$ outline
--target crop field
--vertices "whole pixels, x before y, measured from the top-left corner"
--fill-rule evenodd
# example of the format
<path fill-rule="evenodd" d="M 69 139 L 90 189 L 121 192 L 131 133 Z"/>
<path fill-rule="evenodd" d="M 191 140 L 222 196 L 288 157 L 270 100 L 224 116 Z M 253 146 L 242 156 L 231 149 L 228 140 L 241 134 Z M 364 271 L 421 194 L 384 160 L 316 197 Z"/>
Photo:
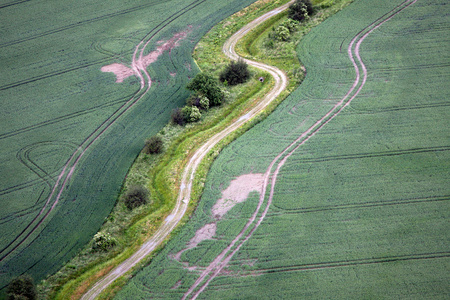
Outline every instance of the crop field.
<path fill-rule="evenodd" d="M 220 20 L 250 4 L 253 0 L 224 2 L 208 0 L 139 1 L 0 1 L 1 34 L 0 49 L 0 100 L 3 108 L 0 114 L 0 204 L 0 291 L 15 276 L 28 273 L 38 280 L 55 271 L 91 239 L 111 211 L 126 173 L 134 159 L 143 147 L 145 138 L 154 135 L 167 123 L 172 109 L 183 104 L 188 93 L 184 86 L 198 70 L 191 58 L 192 51 L 199 38 Z"/>
<path fill-rule="evenodd" d="M 119 299 L 189 299 L 197 297 L 201 299 L 349 299 L 447 298 L 449 293 L 449 233 L 450 166 L 449 95 L 448 80 L 450 74 L 448 6 L 446 1 L 416 0 L 359 0 L 313 29 L 297 47 L 299 57 L 306 67 L 307 75 L 301 86 L 277 107 L 275 112 L 223 150 L 211 168 L 200 203 L 192 218 L 154 259 L 115 297 Z"/>

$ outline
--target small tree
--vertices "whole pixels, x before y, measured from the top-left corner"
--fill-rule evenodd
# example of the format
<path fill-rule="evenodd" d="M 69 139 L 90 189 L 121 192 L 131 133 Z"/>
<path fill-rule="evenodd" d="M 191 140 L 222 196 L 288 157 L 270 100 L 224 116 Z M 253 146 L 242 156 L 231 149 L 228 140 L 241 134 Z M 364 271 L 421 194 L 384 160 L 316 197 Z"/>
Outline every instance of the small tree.
<path fill-rule="evenodd" d="M 163 150 L 163 142 L 160 136 L 153 136 L 145 142 L 144 152 L 148 154 L 157 154 L 162 152 Z"/>
<path fill-rule="evenodd" d="M 184 115 L 181 108 L 177 108 L 173 110 L 171 115 L 171 119 L 174 124 L 183 125 L 187 122 L 186 121 L 184 117 Z"/>
<path fill-rule="evenodd" d="M 112 248 L 117 244 L 117 240 L 114 238 L 108 233 L 102 232 L 98 232 L 94 237 L 94 242 L 91 248 L 95 251 L 105 251 L 105 252 Z"/>
<path fill-rule="evenodd" d="M 26 274 L 18 277 L 12 280 L 9 284 L 7 290 L 8 300 L 17 299 L 30 299 L 32 300 L 37 299 L 37 291 L 33 280 L 31 276 Z"/>
<path fill-rule="evenodd" d="M 144 187 L 140 186 L 132 186 L 127 192 L 124 197 L 124 202 L 127 208 L 130 210 L 145 204 L 148 202 L 148 192 Z"/>
<path fill-rule="evenodd" d="M 220 88 L 216 80 L 211 76 L 207 74 L 203 73 L 199 73 L 188 83 L 187 88 L 192 91 L 198 92 L 202 94 L 208 98 L 211 106 L 216 106 L 221 104 L 224 98 L 224 94 Z"/>
<path fill-rule="evenodd" d="M 237 60 L 239 61 L 231 61 L 230 63 L 220 75 L 220 79 L 221 83 L 226 81 L 229 85 L 235 85 L 246 82 L 250 77 L 250 71 L 248 70 L 248 66 L 246 62 L 241 59 Z"/>
<path fill-rule="evenodd" d="M 310 1 L 311 0 L 296 0 L 289 8 L 288 13 L 288 17 L 294 20 L 301 22 L 306 19 L 313 13 L 313 7 Z"/>

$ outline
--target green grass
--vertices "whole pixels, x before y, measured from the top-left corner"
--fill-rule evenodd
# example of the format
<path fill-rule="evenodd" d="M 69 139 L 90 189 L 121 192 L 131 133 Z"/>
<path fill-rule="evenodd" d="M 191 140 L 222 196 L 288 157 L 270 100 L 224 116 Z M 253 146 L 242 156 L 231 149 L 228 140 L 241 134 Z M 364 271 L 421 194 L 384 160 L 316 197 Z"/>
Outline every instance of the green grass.
<path fill-rule="evenodd" d="M 155 134 L 168 122 L 171 109 L 183 104 L 189 92 L 183 87 L 198 70 L 191 57 L 192 49 L 201 36 L 220 20 L 246 6 L 253 1 L 236 1 L 224 3 L 209 1 L 194 1 L 197 6 L 183 8 L 191 4 L 180 0 L 168 3 L 163 1 L 119 1 L 104 3 L 92 3 L 88 1 L 65 1 L 60 3 L 20 2 L 0 8 L 0 16 L 4 30 L 0 44 L 2 72 L 0 76 L 0 96 L 2 100 L 0 157 L 2 174 L 0 181 L 0 201 L 2 205 L 0 230 L 1 234 L 0 247 L 2 255 L 12 252 L 0 262 L 0 290 L 15 276 L 27 272 L 38 280 L 54 272 L 88 242 L 105 220 L 115 203 L 123 180 L 130 166 L 144 145 L 145 138 Z M 120 84 L 114 83 L 115 77 L 110 73 L 101 73 L 100 68 L 106 64 L 119 63 L 130 64 L 134 47 L 150 32 L 156 33 L 147 49 L 154 50 L 158 41 L 170 38 L 176 32 L 186 29 L 186 25 L 192 25 L 192 32 L 171 54 L 167 52 L 148 68 L 153 81 L 150 92 L 111 126 L 84 154 L 55 208 L 36 231 L 21 244 L 13 240 L 25 229 L 25 237 L 30 230 L 27 226 L 45 204 L 53 186 L 65 163 L 81 143 L 139 89 L 139 82 L 133 77 Z M 171 15 L 177 11 L 184 13 L 172 19 Z M 168 18 L 168 22 L 159 27 L 159 23 Z"/>
<path fill-rule="evenodd" d="M 274 201 L 266 218 L 252 237 L 233 258 L 225 274 L 217 276 L 199 297 L 203 299 L 271 299 L 275 298 L 338 299 L 446 298 L 448 294 L 448 246 L 449 154 L 448 108 L 449 91 L 446 80 L 448 76 L 448 28 L 444 2 L 418 1 L 373 32 L 361 45 L 361 56 L 368 69 L 368 81 L 361 92 L 346 109 L 297 150 L 287 161 L 280 173 L 275 189 Z M 358 1 L 312 30 L 296 48 L 307 72 L 304 82 L 265 120 L 227 146 L 216 159 L 208 174 L 203 195 L 192 218 L 159 255 L 118 294 L 119 299 L 145 297 L 179 299 L 198 277 L 198 272 L 188 270 L 169 257 L 182 249 L 200 227 L 212 221 L 210 209 L 233 178 L 243 174 L 264 172 L 277 154 L 322 116 L 344 95 L 353 83 L 355 74 L 347 55 L 348 45 L 354 34 L 403 1 Z M 202 242 L 199 246 L 183 253 L 182 259 L 190 265 L 206 265 L 222 249 L 252 212 L 257 196 L 253 193 L 246 203 L 236 206 L 219 225 L 220 231 L 215 240 Z"/>

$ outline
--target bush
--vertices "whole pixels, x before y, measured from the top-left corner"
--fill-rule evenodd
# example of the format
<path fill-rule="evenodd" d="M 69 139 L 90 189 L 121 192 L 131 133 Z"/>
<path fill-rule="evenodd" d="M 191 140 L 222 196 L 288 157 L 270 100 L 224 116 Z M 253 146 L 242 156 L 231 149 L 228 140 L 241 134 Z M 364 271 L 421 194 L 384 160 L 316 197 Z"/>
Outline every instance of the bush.
<path fill-rule="evenodd" d="M 142 205 L 146 204 L 148 200 L 148 192 L 144 187 L 138 186 L 132 186 L 127 192 L 124 197 L 124 202 L 126 206 L 129 210 L 131 210 Z"/>
<path fill-rule="evenodd" d="M 7 288 L 7 300 L 18 299 L 30 299 L 32 300 L 37 299 L 37 291 L 33 280 L 31 276 L 26 274 L 18 277 L 12 280 L 9 284 Z"/>
<path fill-rule="evenodd" d="M 310 0 L 296 0 L 289 8 L 288 13 L 288 17 L 291 19 L 301 22 L 309 17 L 313 12 L 313 8 L 311 3 Z"/>
<path fill-rule="evenodd" d="M 217 82 L 213 77 L 207 74 L 203 73 L 199 73 L 187 84 L 187 89 L 197 92 L 202 94 L 208 98 L 211 106 L 216 106 L 221 104 L 224 97 L 224 95 Z"/>
<path fill-rule="evenodd" d="M 290 32 L 289 29 L 284 26 L 281 26 L 281 25 L 277 27 L 274 34 L 274 38 L 277 40 L 281 41 L 285 41 L 289 40 L 290 36 Z"/>
<path fill-rule="evenodd" d="M 188 98 L 186 102 L 187 106 L 194 106 L 200 109 L 204 110 L 208 110 L 209 108 L 209 99 L 205 96 L 199 93 L 194 93 Z"/>
<path fill-rule="evenodd" d="M 112 237 L 109 233 L 99 232 L 94 236 L 94 242 L 91 248 L 95 251 L 107 251 L 116 245 L 117 243 L 116 239 Z"/>
<path fill-rule="evenodd" d="M 235 85 L 246 82 L 250 77 L 250 71 L 248 70 L 248 66 L 246 62 L 241 59 L 237 60 L 239 61 L 231 61 L 230 63 L 220 75 L 220 79 L 221 83 L 226 81 L 229 85 Z"/>
<path fill-rule="evenodd" d="M 157 154 L 162 152 L 163 150 L 163 142 L 160 136 L 153 136 L 145 142 L 144 152 L 148 154 Z"/>
<path fill-rule="evenodd" d="M 171 115 L 171 119 L 174 124 L 183 125 L 187 122 L 186 121 L 185 119 L 181 108 L 177 108 L 173 110 Z"/>

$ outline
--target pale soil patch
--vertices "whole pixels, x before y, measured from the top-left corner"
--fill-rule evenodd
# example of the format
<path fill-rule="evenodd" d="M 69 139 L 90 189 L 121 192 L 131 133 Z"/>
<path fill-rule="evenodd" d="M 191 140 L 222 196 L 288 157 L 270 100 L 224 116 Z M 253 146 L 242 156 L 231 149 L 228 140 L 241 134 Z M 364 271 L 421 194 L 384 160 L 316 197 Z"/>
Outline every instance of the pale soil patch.
<path fill-rule="evenodd" d="M 222 192 L 222 198 L 220 198 L 212 208 L 212 212 L 216 219 L 220 219 L 230 210 L 238 203 L 240 203 L 246 200 L 251 192 L 254 191 L 260 192 L 263 186 L 264 174 L 253 174 L 251 173 L 249 174 L 242 175 L 231 181 L 229 187 Z"/>
<path fill-rule="evenodd" d="M 136 61 L 136 65 L 139 66 L 139 70 L 145 69 L 151 64 L 155 62 L 161 54 L 174 48 L 179 46 L 179 42 L 184 39 L 185 39 L 189 32 L 191 32 L 191 25 L 186 30 L 174 34 L 172 38 L 167 41 L 159 41 L 156 43 L 161 44 L 155 50 L 144 56 L 141 55 Z M 136 73 L 138 69 L 134 70 L 126 65 L 117 63 L 114 63 L 109 65 L 103 66 L 101 69 L 102 72 L 111 72 L 115 74 L 117 83 L 123 82 L 123 80 L 133 75 L 137 75 Z M 175 73 L 171 73 L 172 76 L 175 76 Z"/>

